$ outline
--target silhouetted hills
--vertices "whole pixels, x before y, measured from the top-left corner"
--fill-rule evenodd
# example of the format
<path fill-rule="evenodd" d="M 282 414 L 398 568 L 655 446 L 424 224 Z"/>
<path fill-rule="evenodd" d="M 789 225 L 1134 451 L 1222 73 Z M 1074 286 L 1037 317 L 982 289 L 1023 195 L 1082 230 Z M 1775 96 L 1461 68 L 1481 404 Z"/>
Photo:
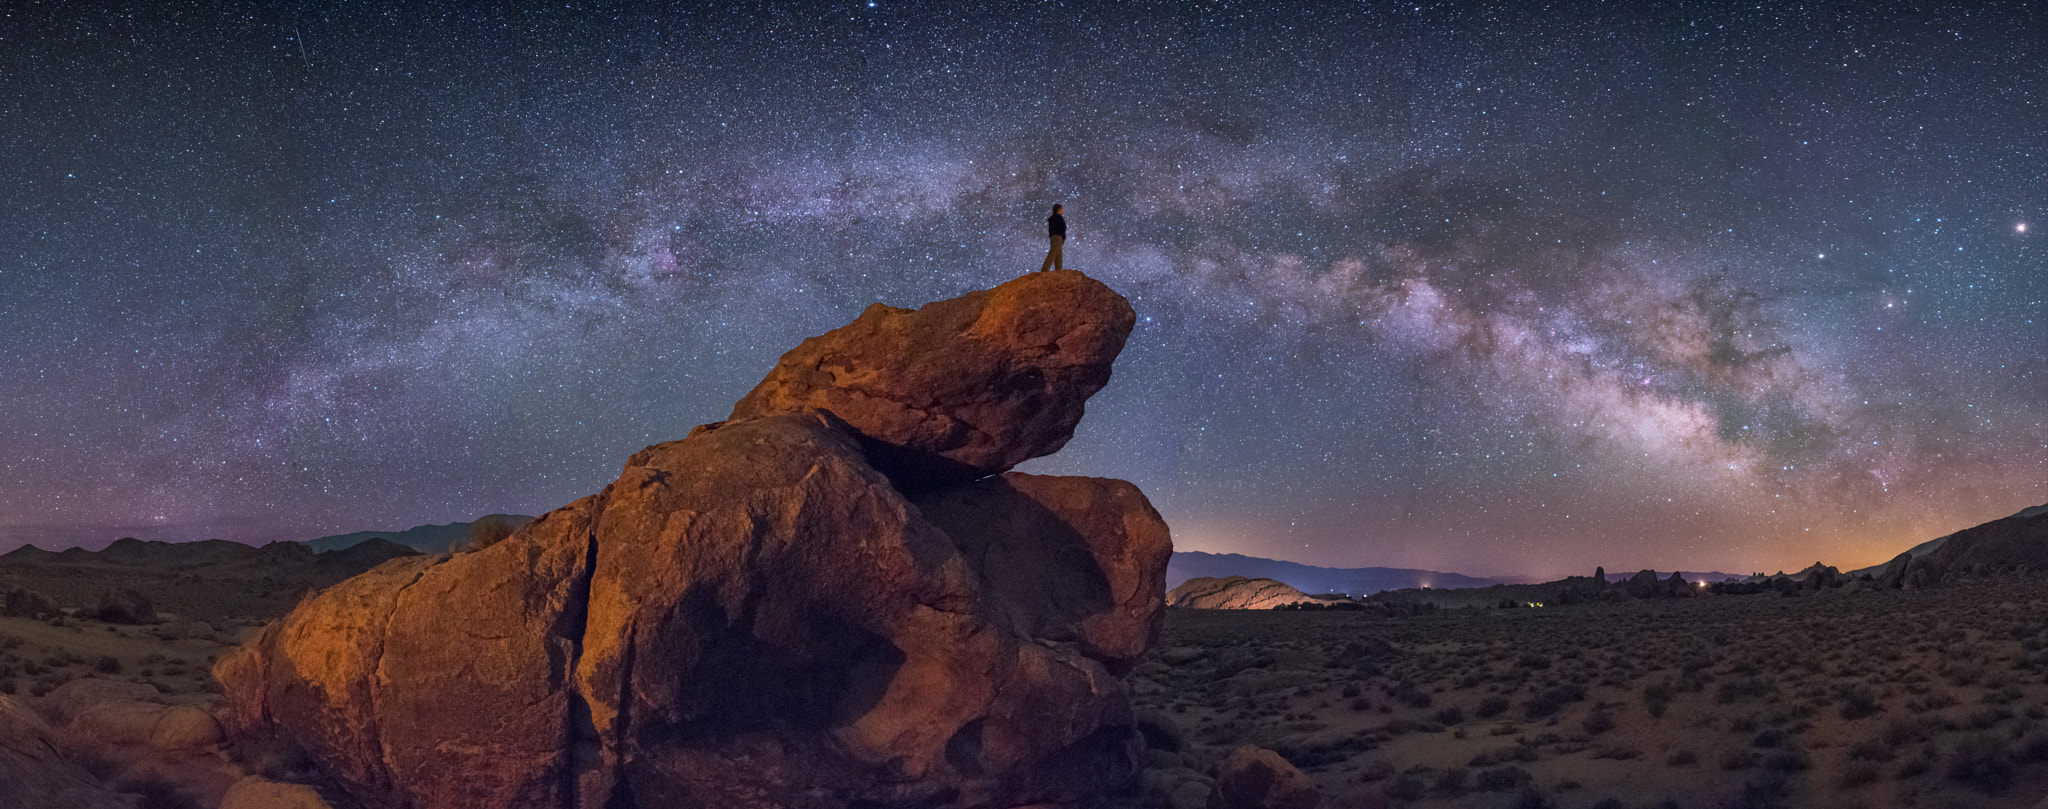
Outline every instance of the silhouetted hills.
<path fill-rule="evenodd" d="M 1329 568 L 1237 554 L 1218 554 L 1202 552 L 1176 552 L 1169 566 L 1166 584 L 1171 590 L 1194 578 L 1227 578 L 1232 576 L 1273 579 L 1308 594 L 1341 593 L 1361 597 L 1384 591 L 1412 589 L 1466 589 L 1508 585 L 1539 585 L 1557 583 L 1531 576 L 1481 577 L 1429 570 L 1381 567 L 1351 568 Z M 1690 582 L 1713 582 L 1741 576 L 1715 571 L 1678 571 L 1677 575 Z M 1619 583 L 1636 574 L 1624 573 L 1605 574 L 1608 582 Z"/>
<path fill-rule="evenodd" d="M 479 518 L 473 522 L 458 522 L 441 525 L 423 525 L 400 531 L 362 531 L 319 538 L 303 543 L 317 552 L 346 549 L 374 538 L 379 538 L 426 553 L 450 553 L 464 545 L 478 526 L 497 523 L 509 528 L 505 533 L 518 530 L 534 520 L 531 515 L 491 514 Z"/>

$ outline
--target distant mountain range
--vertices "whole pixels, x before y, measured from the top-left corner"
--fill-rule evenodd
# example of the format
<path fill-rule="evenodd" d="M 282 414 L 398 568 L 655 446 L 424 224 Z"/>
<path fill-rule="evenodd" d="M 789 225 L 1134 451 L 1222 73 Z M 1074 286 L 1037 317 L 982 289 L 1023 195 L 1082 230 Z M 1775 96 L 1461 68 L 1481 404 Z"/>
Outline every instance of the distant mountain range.
<path fill-rule="evenodd" d="M 400 531 L 362 531 L 319 538 L 304 543 L 316 552 L 344 549 L 374 538 L 379 538 L 426 553 L 450 553 L 466 543 L 478 526 L 497 525 L 515 531 L 533 521 L 535 517 L 523 515 L 494 514 L 484 516 L 473 522 L 460 522 L 441 525 L 423 525 Z"/>
<path fill-rule="evenodd" d="M 1166 586 L 1170 590 L 1193 578 L 1241 576 L 1251 578 L 1266 578 L 1285 583 L 1307 594 L 1341 593 L 1359 597 L 1383 591 L 1426 587 L 1437 589 L 1479 588 L 1505 584 L 1536 584 L 1547 580 L 1542 577 L 1478 577 L 1430 570 L 1380 567 L 1350 568 L 1329 568 L 1235 554 L 1189 552 L 1174 552 L 1168 567 Z M 1715 571 L 1678 571 L 1688 581 L 1719 581 L 1743 576 Z M 1605 575 L 1609 582 L 1622 581 L 1635 574 L 1633 570 L 1618 570 Z M 1661 571 L 1667 578 L 1671 571 Z"/>

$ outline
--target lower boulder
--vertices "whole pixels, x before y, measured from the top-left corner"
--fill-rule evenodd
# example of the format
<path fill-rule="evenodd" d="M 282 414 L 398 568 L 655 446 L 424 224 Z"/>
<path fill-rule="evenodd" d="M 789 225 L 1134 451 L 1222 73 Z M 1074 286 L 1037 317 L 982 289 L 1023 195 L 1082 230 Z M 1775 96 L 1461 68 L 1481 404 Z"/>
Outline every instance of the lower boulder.
<path fill-rule="evenodd" d="M 358 800 L 372 807 L 690 807 L 1006 806 L 1082 800 L 1133 780 L 1141 747 L 1123 675 L 1157 636 L 1170 542 L 1165 524 L 1133 485 L 1119 481 L 1010 474 L 906 495 L 869 462 L 860 440 L 829 414 L 804 412 L 730 422 L 635 454 L 617 481 L 478 552 L 397 559 L 313 597 L 215 668 L 227 702 L 222 716 L 234 736 L 273 734 L 306 750 Z"/>

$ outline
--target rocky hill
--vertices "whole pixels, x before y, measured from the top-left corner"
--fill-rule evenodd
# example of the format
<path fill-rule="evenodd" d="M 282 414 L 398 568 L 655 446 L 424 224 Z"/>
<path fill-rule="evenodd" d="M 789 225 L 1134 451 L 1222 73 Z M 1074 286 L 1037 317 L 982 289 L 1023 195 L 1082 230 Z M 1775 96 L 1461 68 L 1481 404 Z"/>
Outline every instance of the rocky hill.
<path fill-rule="evenodd" d="M 1267 578 L 1248 578 L 1240 575 L 1220 578 L 1204 577 L 1187 580 L 1167 594 L 1167 606 L 1194 609 L 1271 609 L 1279 606 L 1314 601 L 1312 597 L 1284 583 Z"/>
<path fill-rule="evenodd" d="M 1013 474 L 1013 465 L 1057 450 L 1070 438 L 1088 397 L 1105 385 L 1135 316 L 1121 295 L 1075 271 L 1039 273 L 913 311 L 875 305 L 850 324 L 792 349 L 726 419 L 633 455 L 615 482 L 476 552 L 397 559 L 310 599 L 214 668 L 225 695 L 224 722 L 237 740 L 279 739 L 311 759 L 366 808 L 713 806 L 737 809 L 1087 804 L 1134 779 L 1143 747 L 1125 679 L 1159 632 L 1170 543 L 1166 526 L 1135 486 L 1118 480 Z"/>
<path fill-rule="evenodd" d="M 2028 508 L 2008 517 L 1978 525 L 1909 549 L 1884 566 L 1874 577 L 1877 586 L 1914 589 L 1933 586 L 1950 577 L 2021 571 L 2037 573 L 2048 572 L 2048 505 Z"/>
<path fill-rule="evenodd" d="M 123 538 L 96 552 L 76 547 L 53 553 L 28 544 L 0 556 L 0 591 L 25 590 L 41 594 L 62 607 L 91 608 L 110 587 L 128 588 L 141 594 L 160 609 L 190 619 L 213 620 L 225 617 L 267 619 L 283 614 L 304 592 L 338 583 L 395 558 L 418 554 L 415 550 L 380 540 L 362 543 L 345 550 L 316 553 L 301 542 L 274 542 L 258 547 L 222 540 L 174 543 Z"/>

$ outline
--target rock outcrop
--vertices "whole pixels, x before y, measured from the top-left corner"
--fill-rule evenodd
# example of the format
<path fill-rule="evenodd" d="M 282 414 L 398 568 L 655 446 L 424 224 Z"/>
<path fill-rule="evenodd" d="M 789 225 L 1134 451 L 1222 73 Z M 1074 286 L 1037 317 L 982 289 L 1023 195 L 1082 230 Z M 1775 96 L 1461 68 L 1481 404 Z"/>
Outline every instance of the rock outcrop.
<path fill-rule="evenodd" d="M 1284 583 L 1266 578 L 1247 578 L 1240 575 L 1221 578 L 1205 577 L 1188 580 L 1167 595 L 1168 606 L 1195 609 L 1269 609 L 1287 605 L 1315 601 L 1312 597 Z"/>
<path fill-rule="evenodd" d="M 52 741 L 53 730 L 33 711 L 10 696 L 0 695 L 0 804 L 17 809 L 134 809 L 136 797 L 114 793 L 85 770 L 63 758 Z"/>
<path fill-rule="evenodd" d="M 1935 586 L 1951 576 L 1984 574 L 2020 570 L 2048 570 L 2048 505 L 2026 509 L 2012 516 L 1968 528 L 1943 538 L 1930 550 L 1917 556 L 1910 550 L 1895 558 L 1876 576 L 1875 585 L 1881 587 L 1915 589 Z"/>
<path fill-rule="evenodd" d="M 397 559 L 312 597 L 216 667 L 232 735 L 274 734 L 306 751 L 358 800 L 371 807 L 890 807 L 1008 806 L 1084 800 L 1133 779 L 1142 746 L 1123 677 L 1158 634 L 1170 542 L 1166 527 L 1136 487 L 1122 481 L 992 473 L 1056 449 L 1068 439 L 1086 398 L 1104 384 L 1133 319 L 1122 297 L 1076 272 L 1053 272 L 911 311 L 874 306 L 851 326 L 803 343 L 725 420 L 633 455 L 617 481 L 474 553 Z"/>

